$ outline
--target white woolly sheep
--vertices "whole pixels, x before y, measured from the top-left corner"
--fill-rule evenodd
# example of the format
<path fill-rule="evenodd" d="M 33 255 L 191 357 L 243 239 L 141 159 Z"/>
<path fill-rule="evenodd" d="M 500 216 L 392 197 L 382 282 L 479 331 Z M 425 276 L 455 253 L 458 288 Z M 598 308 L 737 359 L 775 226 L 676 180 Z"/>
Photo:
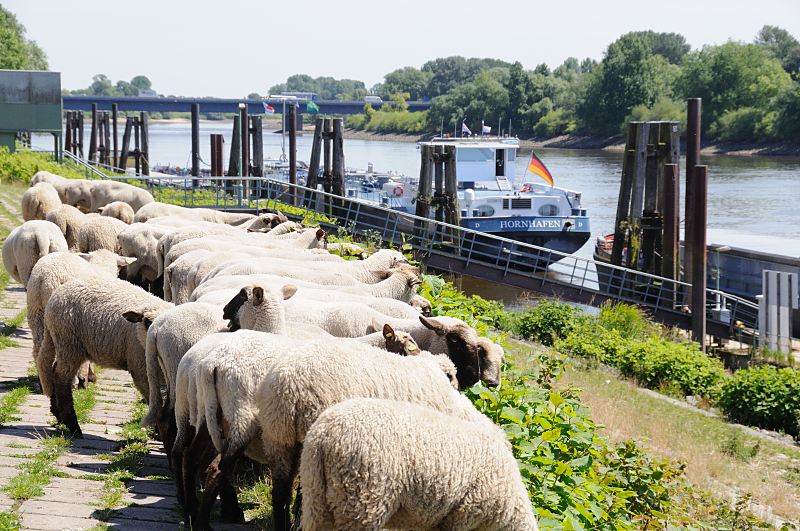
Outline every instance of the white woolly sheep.
<path fill-rule="evenodd" d="M 253 219 L 239 225 L 240 228 L 249 232 L 269 232 L 280 224 L 288 221 L 287 217 L 278 211 L 274 213 L 263 213 Z"/>
<path fill-rule="evenodd" d="M 238 213 L 228 213 L 206 208 L 190 208 L 155 202 L 147 205 L 143 206 L 141 210 L 137 210 L 135 218 L 135 222 L 144 222 L 154 218 L 170 216 L 187 220 L 198 221 L 206 221 L 216 223 L 232 225 L 240 225 L 256 218 L 254 214 Z"/>
<path fill-rule="evenodd" d="M 432 317 L 432 306 L 430 302 L 426 298 L 421 295 L 416 295 L 410 300 L 409 304 L 414 308 L 421 314 L 426 317 Z"/>
<path fill-rule="evenodd" d="M 79 279 L 88 281 L 100 275 L 112 278 L 116 277 L 120 268 L 125 267 L 132 259 L 121 257 L 107 250 L 100 250 L 81 255 L 65 252 L 52 253 L 42 257 L 32 269 L 26 290 L 27 304 L 27 319 L 30 327 L 33 343 L 33 358 L 37 357 L 44 333 L 44 310 L 53 292 L 62 285 L 70 281 Z"/>
<path fill-rule="evenodd" d="M 202 338 L 210 334 L 243 328 L 267 332 L 281 332 L 286 329 L 282 301 L 291 297 L 296 289 L 290 285 L 285 285 L 279 293 L 273 293 L 258 286 L 246 286 L 223 307 L 200 303 L 189 303 L 168 309 L 156 318 L 148 329 L 145 353 L 150 394 L 148 413 L 142 421 L 143 427 L 157 424 L 167 451 L 171 450 L 171 440 L 174 436 L 174 414 L 177 370 L 180 360 L 189 349 Z M 167 402 L 162 406 L 158 384 L 162 379 L 167 384 Z M 230 320 L 230 325 L 226 325 L 226 320 Z"/>
<path fill-rule="evenodd" d="M 4 266 L 12 278 L 26 286 L 32 269 L 40 258 L 52 252 L 68 252 L 68 246 L 64 236 L 55 224 L 41 220 L 31 220 L 14 229 L 9 235 L 3 244 L 2 255 Z"/>
<path fill-rule="evenodd" d="M 495 426 L 478 425 L 420 405 L 402 401 L 356 397 L 326 409 L 313 424 L 304 441 L 299 472 L 302 494 L 301 528 L 306 531 L 395 529 L 449 529 L 453 530 L 498 529 L 510 531 L 537 531 L 538 526 L 515 459 L 501 430 Z"/>
<path fill-rule="evenodd" d="M 44 220 L 49 212 L 58 208 L 62 204 L 57 191 L 52 185 L 46 182 L 39 182 L 26 190 L 22 197 L 21 202 L 23 218 L 25 221 L 37 219 Z"/>
<path fill-rule="evenodd" d="M 114 181 L 94 181 L 91 187 L 91 201 L 90 212 L 98 212 L 99 208 L 116 201 L 121 201 L 130 205 L 134 212 L 138 211 L 142 206 L 154 202 L 153 196 L 147 190 L 130 185 L 126 183 Z"/>
<path fill-rule="evenodd" d="M 70 251 L 75 252 L 79 251 L 78 242 L 78 236 L 80 229 L 89 218 L 77 208 L 71 205 L 66 204 L 62 204 L 59 208 L 49 211 L 45 218 L 49 222 L 53 223 L 58 226 L 64 236 Z"/>
<path fill-rule="evenodd" d="M 403 331 L 395 331 L 390 325 L 385 324 L 382 331 L 385 341 L 385 348 L 387 352 L 398 354 L 402 356 L 431 356 L 437 363 L 447 377 L 454 389 L 458 390 L 459 386 L 457 376 L 457 371 L 455 366 L 446 354 L 440 354 L 434 355 L 427 351 L 421 350 L 411 335 Z"/>
<path fill-rule="evenodd" d="M 105 367 L 129 371 L 136 387 L 143 396 L 149 396 L 144 351 L 147 327 L 160 313 L 172 305 L 127 282 L 116 279 L 98 277 L 91 282 L 71 281 L 59 287 L 52 295 L 45 309 L 45 335 L 36 361 L 42 388 L 50 390 L 51 411 L 59 422 L 64 423 L 73 435 L 81 435 L 72 400 L 71 383 L 79 367 L 87 360 Z M 134 322 L 128 321 L 128 315 Z"/>
<path fill-rule="evenodd" d="M 275 362 L 260 386 L 256 396 L 265 460 L 270 468 L 273 485 L 272 502 L 276 529 L 287 528 L 292 484 L 297 468 L 300 448 L 311 425 L 325 409 L 349 398 L 382 398 L 408 401 L 428 406 L 448 414 L 486 425 L 491 425 L 491 421 L 478 412 L 468 400 L 452 388 L 435 361 L 426 356 L 404 357 L 366 346 L 356 341 L 340 340 L 308 343 L 294 349 Z M 217 470 L 210 471 L 209 478 L 213 488 L 215 477 L 226 474 L 237 452 L 241 451 L 237 439 L 229 435 Z M 223 406 L 223 419 L 227 419 Z"/>
<path fill-rule="evenodd" d="M 40 182 L 46 182 L 52 185 L 57 191 L 60 199 L 62 203 L 71 205 L 80 209 L 84 212 L 88 212 L 91 204 L 91 186 L 94 181 L 82 179 L 68 179 L 58 175 L 45 171 L 39 171 L 31 178 L 31 187 Z"/>
<path fill-rule="evenodd" d="M 103 216 L 113 217 L 127 224 L 133 223 L 134 215 L 134 210 L 128 203 L 121 201 L 114 201 L 104 206 L 98 208 L 98 212 Z"/>
<path fill-rule="evenodd" d="M 78 247 L 81 252 L 89 252 L 101 249 L 105 249 L 114 252 L 118 251 L 118 244 L 117 237 L 128 225 L 116 218 L 100 216 L 89 216 L 78 232 Z"/>

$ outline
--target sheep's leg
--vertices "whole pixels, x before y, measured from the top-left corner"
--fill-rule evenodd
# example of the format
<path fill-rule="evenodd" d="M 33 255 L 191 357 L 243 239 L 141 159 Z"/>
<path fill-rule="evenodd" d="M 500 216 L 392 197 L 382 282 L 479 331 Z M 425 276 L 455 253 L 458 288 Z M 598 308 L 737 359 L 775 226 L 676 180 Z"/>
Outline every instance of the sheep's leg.
<path fill-rule="evenodd" d="M 188 521 L 196 501 L 194 497 L 194 478 L 190 475 L 194 473 L 189 456 L 189 450 L 192 446 L 196 435 L 194 427 L 188 426 L 186 429 L 186 437 L 182 440 L 190 442 L 188 446 L 175 444 L 172 450 L 172 458 L 175 468 L 175 474 L 177 486 L 177 497 L 184 510 L 184 519 Z"/>
<path fill-rule="evenodd" d="M 160 409 L 160 414 L 156 421 L 156 425 L 158 432 L 166 453 L 168 457 L 170 466 L 174 466 L 174 460 L 172 453 L 176 437 L 177 429 L 175 420 L 174 409 L 168 406 L 165 406 Z"/>
<path fill-rule="evenodd" d="M 66 426 L 72 436 L 76 438 L 81 438 L 82 434 L 74 408 L 72 389 L 72 377 L 69 372 L 67 376 L 60 370 L 55 373 L 55 378 L 53 385 L 51 404 L 51 409 L 55 407 L 59 414 L 55 415 L 57 419 Z"/>
<path fill-rule="evenodd" d="M 78 371 L 77 376 L 78 384 L 77 382 L 77 387 L 83 389 L 87 389 L 90 379 L 90 362 L 86 359 L 81 365 Z"/>
<path fill-rule="evenodd" d="M 226 495 L 222 498 L 223 506 L 223 516 L 227 519 L 231 518 L 235 521 L 244 522 L 244 514 L 238 507 L 238 501 L 235 495 L 235 491 L 231 485 L 229 479 L 236 462 L 243 453 L 244 447 L 240 445 L 230 446 L 226 440 L 222 452 L 209 466 L 202 499 L 195 524 L 200 528 L 206 529 L 209 523 L 211 510 L 218 493 Z"/>
<path fill-rule="evenodd" d="M 293 480 L 297 473 L 301 446 L 296 444 L 294 447 L 277 450 L 275 457 L 272 461 L 271 472 L 273 484 L 272 495 L 272 502 L 274 529 L 279 530 L 290 531 L 291 521 L 290 509 Z"/>

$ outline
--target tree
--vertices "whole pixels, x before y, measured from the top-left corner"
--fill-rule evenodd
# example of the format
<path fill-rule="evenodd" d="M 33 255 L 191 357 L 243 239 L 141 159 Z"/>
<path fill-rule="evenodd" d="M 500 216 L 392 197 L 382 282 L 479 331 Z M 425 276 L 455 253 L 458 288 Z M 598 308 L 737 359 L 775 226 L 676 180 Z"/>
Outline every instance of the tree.
<path fill-rule="evenodd" d="M 672 83 L 677 76 L 679 67 L 670 64 L 666 58 L 652 53 L 650 40 L 640 32 L 623 35 L 608 47 L 605 55 L 599 66 L 593 70 L 587 89 L 586 96 L 578 110 L 583 125 L 588 132 L 595 134 L 617 134 L 622 123 L 633 107 L 640 105 L 650 106 L 660 97 L 670 96 Z"/>
<path fill-rule="evenodd" d="M 124 96 L 138 96 L 138 89 L 130 83 L 125 81 L 120 80 L 116 83 L 115 88 L 117 93 Z"/>
<path fill-rule="evenodd" d="M 485 58 L 471 58 L 467 59 L 461 56 L 451 56 L 443 58 L 439 58 L 426 62 L 422 67 L 421 71 L 430 73 L 431 77 L 426 96 L 433 97 L 447 93 L 459 86 L 472 80 L 482 71 L 497 67 L 509 68 L 510 64 L 501 60 Z"/>
<path fill-rule="evenodd" d="M 87 93 L 93 96 L 115 96 L 117 93 L 114 86 L 107 76 L 103 74 L 97 74 L 92 78 L 93 82 L 89 87 Z"/>
<path fill-rule="evenodd" d="M 717 46 L 709 46 L 688 55 L 678 84 L 684 97 L 699 97 L 703 99 L 703 129 L 707 130 L 727 112 L 732 112 L 739 108 L 768 109 L 772 101 L 791 81 L 789 74 L 784 71 L 780 63 L 761 45 L 732 42 Z"/>
<path fill-rule="evenodd" d="M 251 92 L 253 93 L 249 93 L 246 97 L 246 99 L 255 100 L 260 100 L 265 98 L 257 92 Z"/>
<path fill-rule="evenodd" d="M 508 107 L 506 111 L 506 119 L 510 120 L 513 126 L 519 129 L 523 128 L 523 122 L 522 118 L 523 114 L 528 107 L 530 95 L 532 91 L 532 85 L 530 79 L 524 70 L 521 62 L 516 62 L 509 68 L 509 79 L 506 88 L 508 95 Z"/>
<path fill-rule="evenodd" d="M 800 42 L 787 31 L 776 26 L 765 25 L 758 33 L 755 42 L 766 49 L 770 55 L 780 61 L 784 69 L 788 72 L 796 79 L 800 78 Z"/>
<path fill-rule="evenodd" d="M 25 70 L 47 70 L 48 66 L 45 54 L 34 41 L 28 40 L 25 36 L 26 30 L 23 25 L 19 23 L 15 15 L 5 9 L 0 4 L 0 69 Z"/>
<path fill-rule="evenodd" d="M 780 139 L 793 140 L 800 138 L 800 83 L 794 82 L 784 88 L 776 98 L 776 109 L 777 115 L 773 129 L 774 136 Z"/>
<path fill-rule="evenodd" d="M 479 126 L 482 119 L 487 125 L 496 124 L 508 107 L 508 92 L 504 86 L 487 72 L 480 72 L 474 80 L 457 87 L 447 94 L 434 98 L 431 103 L 431 107 L 428 113 L 428 128 L 435 130 L 439 129 L 442 123 L 446 124 L 445 128 L 449 129 L 449 125 L 465 119 L 470 129 L 480 131 Z"/>
<path fill-rule="evenodd" d="M 676 33 L 664 33 L 649 31 L 642 31 L 626 34 L 640 36 L 648 46 L 651 54 L 660 55 L 667 59 L 671 64 L 681 64 L 684 57 L 691 49 L 690 45 L 686 43 L 685 37 Z"/>
<path fill-rule="evenodd" d="M 404 67 L 391 72 L 385 76 L 385 80 L 380 90 L 380 96 L 389 98 L 393 93 L 404 92 L 408 93 L 411 100 L 419 100 L 428 96 L 427 90 L 432 77 L 432 73 L 428 71 L 422 71 L 414 67 Z"/>
<path fill-rule="evenodd" d="M 131 79 L 130 84 L 134 87 L 139 90 L 151 90 L 152 86 L 151 81 L 146 76 L 142 75 L 137 75 Z"/>

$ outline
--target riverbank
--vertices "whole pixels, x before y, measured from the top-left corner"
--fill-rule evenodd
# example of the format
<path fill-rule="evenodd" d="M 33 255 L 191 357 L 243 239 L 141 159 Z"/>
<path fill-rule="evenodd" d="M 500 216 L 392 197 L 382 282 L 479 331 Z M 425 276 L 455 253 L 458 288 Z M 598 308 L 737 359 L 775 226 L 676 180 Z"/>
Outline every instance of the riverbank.
<path fill-rule="evenodd" d="M 558 137 L 548 138 L 534 138 L 520 139 L 520 148 L 525 149 L 544 148 L 602 150 L 612 152 L 622 152 L 624 148 L 624 139 L 618 136 L 606 138 L 576 135 L 563 135 Z M 708 143 L 702 147 L 701 154 L 710 155 L 761 156 L 800 156 L 800 143 L 779 142 L 758 144 L 754 143 Z M 388 141 L 395 142 L 408 142 L 412 143 L 427 139 L 428 135 L 414 135 L 391 133 L 381 133 L 349 129 L 345 129 L 344 137 L 350 139 Z M 685 152 L 685 144 L 680 149 Z"/>

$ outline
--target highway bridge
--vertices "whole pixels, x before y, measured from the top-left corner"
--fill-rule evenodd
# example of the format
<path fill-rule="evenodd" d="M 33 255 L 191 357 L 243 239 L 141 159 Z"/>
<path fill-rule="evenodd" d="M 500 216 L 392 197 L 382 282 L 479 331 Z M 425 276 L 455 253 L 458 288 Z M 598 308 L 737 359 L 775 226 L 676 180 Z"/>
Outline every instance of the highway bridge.
<path fill-rule="evenodd" d="M 279 113 L 283 105 L 284 99 L 272 98 L 267 100 L 166 97 L 148 97 L 142 96 L 128 97 L 68 96 L 62 96 L 64 110 L 79 111 L 90 111 L 93 103 L 97 105 L 98 110 L 111 110 L 112 104 L 116 103 L 119 111 L 174 112 L 190 112 L 193 104 L 200 104 L 200 113 L 237 113 L 241 102 L 247 105 L 249 114 L 266 114 L 263 104 L 264 100 Z M 343 115 L 362 113 L 366 102 L 357 101 L 319 100 L 314 102 L 318 106 L 320 114 Z M 430 102 L 421 101 L 408 102 L 410 112 L 429 110 Z M 303 100 L 296 100 L 299 105 L 299 113 L 307 113 L 307 102 Z M 368 103 L 377 111 L 383 103 Z"/>

